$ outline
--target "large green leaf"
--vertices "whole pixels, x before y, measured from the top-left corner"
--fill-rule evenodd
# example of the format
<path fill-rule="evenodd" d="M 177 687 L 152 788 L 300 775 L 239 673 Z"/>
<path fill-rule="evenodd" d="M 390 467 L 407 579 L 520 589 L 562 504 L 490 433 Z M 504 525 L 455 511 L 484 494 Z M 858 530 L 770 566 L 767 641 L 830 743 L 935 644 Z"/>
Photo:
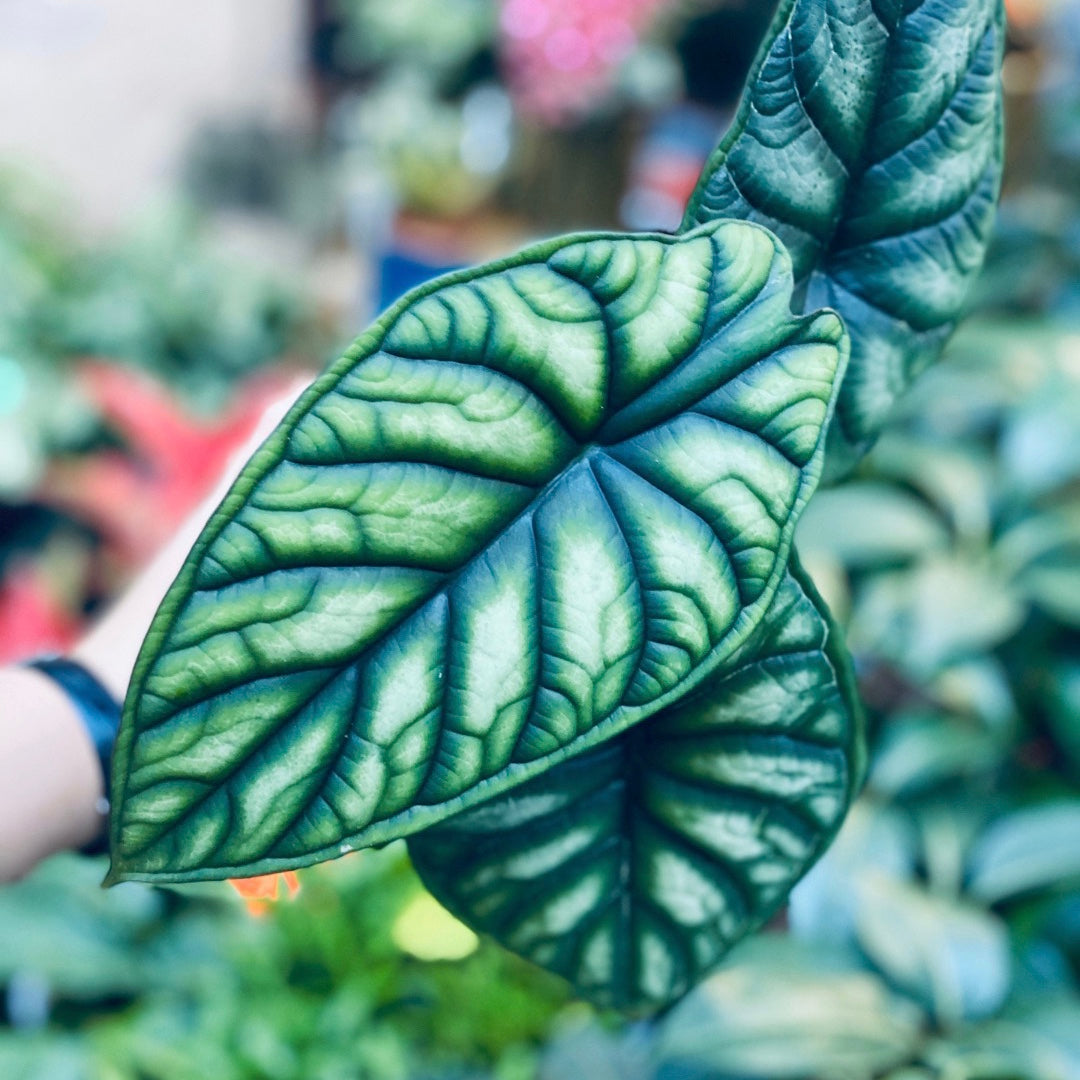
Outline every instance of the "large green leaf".
<path fill-rule="evenodd" d="M 677 237 L 600 235 L 563 238 L 427 286 L 396 306 L 311 388 L 251 462 L 204 532 L 154 620 L 133 677 L 115 754 L 111 878 L 175 881 L 253 874 L 303 865 L 411 833 L 538 774 L 555 762 L 606 740 L 684 695 L 736 650 L 761 621 L 783 577 L 794 524 L 818 479 L 826 430 L 848 350 L 837 315 L 791 316 L 791 262 L 774 236 L 754 225 L 727 221 Z"/>
<path fill-rule="evenodd" d="M 595 750 L 561 763 L 523 786 L 410 838 L 413 861 L 428 887 L 460 918 L 528 958 L 567 977 L 580 991 L 607 1005 L 656 1007 L 677 999 L 720 961 L 729 948 L 770 916 L 832 838 L 843 819 L 861 772 L 861 726 L 845 652 L 820 600 L 795 561 L 759 631 L 697 692 Z"/>
<path fill-rule="evenodd" d="M 840 473 L 881 430 L 896 397 L 936 358 L 958 318 L 971 281 L 980 269 L 992 224 L 1002 166 L 1002 107 L 999 71 L 1004 39 L 1003 0 L 783 0 L 749 83 L 737 120 L 709 162 L 685 216 L 686 228 L 725 216 L 757 221 L 771 228 L 789 248 L 807 309 L 829 305 L 841 313 L 852 336 L 852 357 L 830 439 L 830 471 Z"/>

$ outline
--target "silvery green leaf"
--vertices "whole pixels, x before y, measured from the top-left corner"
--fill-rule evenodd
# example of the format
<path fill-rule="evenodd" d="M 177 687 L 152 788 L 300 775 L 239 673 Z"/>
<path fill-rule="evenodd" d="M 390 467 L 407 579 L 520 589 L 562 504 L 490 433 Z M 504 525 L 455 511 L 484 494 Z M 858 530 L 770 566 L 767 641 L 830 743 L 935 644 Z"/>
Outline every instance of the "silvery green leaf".
<path fill-rule="evenodd" d="M 663 1023 L 658 1040 L 656 1077 L 668 1080 L 868 1080 L 912 1059 L 921 1041 L 922 1014 L 915 1004 L 891 993 L 875 974 L 836 964 L 836 953 L 811 950 L 789 939 L 759 938 L 740 949 L 729 964 L 676 1006 Z"/>
<path fill-rule="evenodd" d="M 864 872 L 881 872 L 898 879 L 913 875 L 918 858 L 917 836 L 908 817 L 896 808 L 864 795 L 853 806 L 836 838 L 822 857 L 792 891 L 789 899 L 788 918 L 792 932 L 801 939 L 843 945 L 854 941 L 859 896 L 854 886 L 857 877 Z"/>
<path fill-rule="evenodd" d="M 1002 463 L 1007 476 L 1018 489 L 1034 496 L 1046 494 L 1080 477 L 1080 381 L 1058 370 L 1048 374 L 1022 404 L 1007 417 L 1001 440 Z"/>
<path fill-rule="evenodd" d="M 57 1033 L 29 1034 L 0 1030 L 0 1074 L 8 1080 L 92 1080 L 93 1073 L 90 1061 L 90 1046 L 84 1037 Z"/>
<path fill-rule="evenodd" d="M 1018 629 L 1027 611 L 1021 597 L 989 559 L 976 560 L 951 553 L 933 553 L 913 568 L 879 574 L 868 582 L 851 622 L 850 635 L 853 646 L 883 656 L 920 678 L 933 677 L 951 664 L 996 647 Z"/>
<path fill-rule="evenodd" d="M 1070 553 L 1055 564 L 1050 563 L 1029 567 L 1017 577 L 1016 586 L 1031 602 L 1053 618 L 1067 626 L 1080 629 L 1080 576 L 1075 553 Z"/>
<path fill-rule="evenodd" d="M 1034 1000 L 1031 1004 L 1009 1009 L 1002 1017 L 930 1044 L 925 1055 L 927 1062 L 938 1070 L 938 1076 L 976 1080 L 1080 1080 L 1080 1009 L 1073 995 Z"/>
<path fill-rule="evenodd" d="M 807 509 L 800 522 L 797 536 L 799 549 L 808 555 L 824 553 L 848 567 L 857 569 L 909 561 L 929 551 L 945 549 L 949 543 L 949 531 L 943 520 L 922 500 L 894 486 L 870 482 L 853 482 L 840 487 L 819 492 Z"/>
<path fill-rule="evenodd" d="M 953 434 L 931 437 L 925 431 L 914 435 L 891 426 L 874 446 L 870 459 L 874 475 L 890 482 L 894 491 L 910 487 L 929 501 L 963 541 L 985 544 L 991 534 L 993 488 L 996 460 L 988 449 L 979 445 L 966 445 Z"/>
<path fill-rule="evenodd" d="M 257 874 L 301 866 L 410 834 L 529 779 L 569 756 L 601 744 L 684 696 L 731 656 L 760 624 L 784 576 L 794 526 L 820 475 L 826 429 L 847 355 L 847 338 L 835 313 L 793 318 L 791 262 L 774 236 L 757 226 L 725 221 L 677 237 L 594 235 L 562 238 L 423 287 L 394 307 L 312 386 L 250 463 L 207 526 L 155 618 L 135 670 L 114 757 L 110 880 L 182 881 Z"/>
<path fill-rule="evenodd" d="M 879 794 L 896 799 L 910 799 L 949 782 L 990 774 L 998 765 L 1008 748 L 1001 733 L 992 731 L 980 724 L 963 718 L 928 712 L 899 715 L 891 718 L 876 744 L 869 785 Z"/>
<path fill-rule="evenodd" d="M 852 358 L 830 439 L 830 470 L 842 472 L 880 431 L 898 395 L 936 358 L 960 315 L 969 286 L 981 267 L 992 224 L 1002 169 L 1002 101 L 999 72 L 1005 37 L 1003 0 L 783 0 L 747 87 L 737 119 L 708 164 L 685 216 L 687 227 L 725 216 L 761 222 L 777 233 L 793 254 L 796 277 L 809 308 L 829 305 L 841 312 L 852 334 Z"/>
<path fill-rule="evenodd" d="M 613 1031 L 591 1016 L 587 1021 L 569 1025 L 560 1025 L 544 1048 L 536 1080 L 565 1080 L 569 1077 L 587 1077 L 591 1080 L 656 1080 L 651 1051 L 653 1031 L 645 1024 L 632 1025 Z"/>
<path fill-rule="evenodd" d="M 770 917 L 836 833 L 861 775 L 862 734 L 845 651 L 808 580 L 796 564 L 755 636 L 694 694 L 595 750 L 556 766 L 535 780 L 410 839 L 410 853 L 426 885 L 461 919 L 515 951 L 569 979 L 580 992 L 607 1006 L 655 1009 L 680 997 L 723 958 L 731 946 Z"/>

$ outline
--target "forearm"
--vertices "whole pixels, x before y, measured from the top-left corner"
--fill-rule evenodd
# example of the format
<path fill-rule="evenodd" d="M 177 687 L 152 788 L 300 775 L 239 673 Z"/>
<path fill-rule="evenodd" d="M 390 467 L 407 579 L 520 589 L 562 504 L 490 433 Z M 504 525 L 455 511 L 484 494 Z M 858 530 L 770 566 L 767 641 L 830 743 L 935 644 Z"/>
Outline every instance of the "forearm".
<path fill-rule="evenodd" d="M 65 692 L 50 677 L 29 668 L 0 668 L 0 883 L 19 878 L 41 859 L 59 850 L 81 847 L 96 838 L 105 826 L 105 777 L 81 715 Z M 125 695 L 142 638 L 165 589 L 195 537 L 204 514 L 197 514 L 74 650 L 71 657 L 87 668 L 119 702 Z"/>
<path fill-rule="evenodd" d="M 14 881 L 44 857 L 56 851 L 83 846 L 98 836 L 104 825 L 104 779 L 95 750 L 80 715 L 63 690 L 41 672 L 22 668 L 0 668 L 0 882 Z"/>

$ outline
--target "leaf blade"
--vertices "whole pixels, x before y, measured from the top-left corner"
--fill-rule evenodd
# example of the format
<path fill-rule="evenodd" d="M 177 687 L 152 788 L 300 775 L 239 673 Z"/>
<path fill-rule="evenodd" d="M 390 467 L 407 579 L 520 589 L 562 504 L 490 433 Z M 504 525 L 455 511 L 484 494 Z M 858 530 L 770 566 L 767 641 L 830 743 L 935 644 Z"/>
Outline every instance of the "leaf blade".
<path fill-rule="evenodd" d="M 208 527 L 150 630 L 129 694 L 114 768 L 113 879 L 187 880 L 289 869 L 416 830 L 621 730 L 687 690 L 753 629 L 778 586 L 794 523 L 818 479 L 823 437 L 847 351 L 841 323 L 828 312 L 799 320 L 790 315 L 791 267 L 775 239 L 754 226 L 726 223 L 683 238 L 568 237 L 419 291 L 393 310 L 314 386 L 251 464 Z M 651 299 L 681 294 L 686 325 L 698 320 L 697 334 L 658 335 Z"/>
<path fill-rule="evenodd" d="M 866 450 L 887 419 L 896 398 L 936 358 L 960 316 L 969 285 L 982 265 L 1001 181 L 1003 108 L 999 74 L 1004 42 L 1004 12 L 1001 0 L 932 0 L 915 6 L 895 0 L 784 0 L 749 79 L 735 123 L 708 162 L 686 212 L 684 229 L 727 215 L 766 224 L 790 248 L 807 309 L 832 306 L 844 317 L 852 336 L 852 359 L 831 435 L 829 474 L 840 475 Z"/>
<path fill-rule="evenodd" d="M 842 820 L 863 772 L 861 718 L 842 643 L 810 581 L 795 563 L 758 633 L 687 701 L 679 702 L 596 749 L 560 764 L 528 783 L 409 839 L 410 855 L 427 886 L 456 916 L 531 960 L 555 971 L 602 1005 L 654 1009 L 680 997 L 722 959 L 730 947 L 766 920 L 831 839 Z"/>

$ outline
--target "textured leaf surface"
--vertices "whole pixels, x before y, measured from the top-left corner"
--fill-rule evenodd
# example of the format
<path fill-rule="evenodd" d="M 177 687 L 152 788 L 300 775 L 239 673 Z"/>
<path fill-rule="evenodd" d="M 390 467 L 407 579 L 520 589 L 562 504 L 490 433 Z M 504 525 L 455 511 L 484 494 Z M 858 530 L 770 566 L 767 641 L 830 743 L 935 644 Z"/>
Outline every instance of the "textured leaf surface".
<path fill-rule="evenodd" d="M 691 689 L 741 645 L 758 624 L 782 579 L 794 524 L 818 477 L 827 423 L 848 348 L 837 316 L 792 317 L 790 259 L 766 230 L 730 221 L 679 237 L 568 237 L 425 287 L 393 309 L 313 386 L 252 461 L 202 536 L 155 619 L 136 669 L 115 756 L 111 877 L 174 881 L 261 873 L 302 865 L 414 832 L 614 735 Z"/>
<path fill-rule="evenodd" d="M 762 626 L 721 671 L 713 674 L 691 698 L 666 709 L 601 747 L 560 764 L 525 785 L 410 838 L 410 853 L 427 886 L 459 917 L 521 954 L 569 979 L 578 989 L 606 1005 L 657 1007 L 680 997 L 723 957 L 729 947 L 768 918 L 832 838 L 846 811 L 861 770 L 861 731 L 845 653 L 812 586 L 796 566 L 781 587 Z"/>
<path fill-rule="evenodd" d="M 879 432 L 896 397 L 936 358 L 958 317 L 969 285 L 982 265 L 1000 182 L 1002 106 L 999 72 L 1004 40 L 1003 0 L 783 0 L 745 95 L 739 117 L 708 165 L 686 215 L 687 228 L 724 216 L 757 221 L 770 227 L 789 248 L 808 309 L 829 305 L 841 313 L 852 336 L 852 358 L 830 440 L 830 471 L 843 471 Z"/>

